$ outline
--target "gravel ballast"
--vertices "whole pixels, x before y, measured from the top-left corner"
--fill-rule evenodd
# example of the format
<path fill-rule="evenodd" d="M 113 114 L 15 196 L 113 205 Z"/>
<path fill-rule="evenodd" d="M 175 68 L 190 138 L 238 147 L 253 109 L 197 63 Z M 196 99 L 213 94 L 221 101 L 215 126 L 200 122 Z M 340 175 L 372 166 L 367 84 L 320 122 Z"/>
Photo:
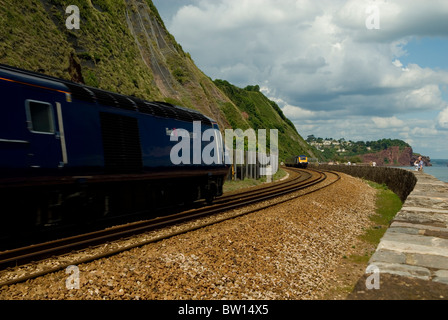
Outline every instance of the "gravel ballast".
<path fill-rule="evenodd" d="M 97 300 L 135 299 L 140 300 L 175 299 L 274 299 L 278 300 L 293 299 L 319 299 L 329 290 L 337 268 L 344 256 L 348 254 L 359 236 L 371 225 L 369 216 L 374 214 L 375 190 L 357 178 L 342 174 L 341 180 L 325 189 L 272 207 L 127 251 L 111 257 L 79 265 L 79 289 L 67 289 L 66 280 L 70 277 L 64 270 L 24 282 L 0 288 L 0 299 L 52 299 Z"/>

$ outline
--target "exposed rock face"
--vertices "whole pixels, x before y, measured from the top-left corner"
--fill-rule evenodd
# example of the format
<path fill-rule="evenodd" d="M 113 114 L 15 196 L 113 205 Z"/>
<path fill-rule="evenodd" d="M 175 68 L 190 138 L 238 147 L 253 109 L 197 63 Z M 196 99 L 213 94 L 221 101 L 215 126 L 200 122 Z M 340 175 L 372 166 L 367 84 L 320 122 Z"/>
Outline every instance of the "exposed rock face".
<path fill-rule="evenodd" d="M 399 146 L 394 146 L 376 153 L 362 155 L 361 157 L 364 163 L 376 162 L 377 165 L 382 166 L 388 166 L 386 165 L 395 166 L 406 166 L 414 164 L 413 157 L 413 152 L 412 148 L 408 147 L 401 150 Z"/>
<path fill-rule="evenodd" d="M 83 77 L 82 72 L 81 66 L 75 57 L 75 56 L 72 52 L 69 59 L 69 66 L 68 71 L 71 77 L 71 81 L 84 84 L 85 82 Z"/>

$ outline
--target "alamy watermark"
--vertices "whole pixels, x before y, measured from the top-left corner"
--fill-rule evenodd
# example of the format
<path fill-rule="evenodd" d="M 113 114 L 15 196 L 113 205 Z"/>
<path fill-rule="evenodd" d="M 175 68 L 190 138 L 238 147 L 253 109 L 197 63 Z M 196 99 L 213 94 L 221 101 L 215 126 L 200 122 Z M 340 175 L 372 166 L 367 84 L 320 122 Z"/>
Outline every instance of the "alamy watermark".
<path fill-rule="evenodd" d="M 66 20 L 66 25 L 67 29 L 71 30 L 74 29 L 80 29 L 80 11 L 78 6 L 74 5 L 69 5 L 66 9 L 66 14 L 70 14 L 70 15 Z"/>
<path fill-rule="evenodd" d="M 380 10 L 378 6 L 376 4 L 372 4 L 367 7 L 365 13 L 368 15 L 365 21 L 365 25 L 368 30 L 379 30 L 380 28 Z"/>
<path fill-rule="evenodd" d="M 366 270 L 366 273 L 373 273 L 368 277 L 367 278 L 365 284 L 366 284 L 366 288 L 369 290 L 376 289 L 374 290 L 379 290 L 380 288 L 380 270 L 377 266 L 373 265 L 369 265 Z"/>
<path fill-rule="evenodd" d="M 253 165 L 259 163 L 272 166 L 271 174 L 275 174 L 278 169 L 278 129 L 270 129 L 270 134 L 269 145 L 270 155 L 266 155 L 267 147 L 267 129 L 261 129 L 256 133 L 254 129 L 248 129 L 244 131 L 240 129 L 225 129 L 225 140 L 218 129 L 211 128 L 202 132 L 201 122 L 196 120 L 193 124 L 193 131 L 191 132 L 185 129 L 166 129 L 166 133 L 170 136 L 170 141 L 179 142 L 170 150 L 170 159 L 172 164 L 177 165 L 203 164 L 207 165 L 234 164 L 245 164 L 243 154 L 245 143 L 247 137 L 247 151 L 256 153 L 256 157 L 248 157 L 247 164 Z M 267 169 L 261 166 L 260 171 L 260 175 L 267 175 Z M 203 149 L 202 146 L 203 142 L 209 142 Z M 233 149 L 234 143 L 234 139 L 236 139 L 236 149 Z M 236 150 L 236 158 L 233 156 Z M 224 148 L 224 140 L 226 148 Z"/>
<path fill-rule="evenodd" d="M 66 274 L 69 274 L 69 276 L 66 280 L 65 284 L 67 290 L 80 289 L 80 274 L 79 267 L 75 266 L 76 265 L 71 265 L 66 268 Z"/>

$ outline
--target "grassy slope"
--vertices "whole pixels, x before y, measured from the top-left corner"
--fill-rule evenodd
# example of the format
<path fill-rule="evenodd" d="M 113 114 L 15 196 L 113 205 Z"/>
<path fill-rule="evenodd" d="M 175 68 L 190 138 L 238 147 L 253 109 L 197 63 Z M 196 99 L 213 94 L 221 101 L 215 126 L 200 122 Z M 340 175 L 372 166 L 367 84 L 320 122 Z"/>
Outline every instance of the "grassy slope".
<path fill-rule="evenodd" d="M 12 1 L 0 0 L 0 16 L 7 15 L 5 21 L 1 21 L 1 37 L 7 37 L 1 43 L 1 53 L 0 62 L 29 70 L 36 71 L 63 78 L 73 80 L 70 71 L 70 56 L 73 55 L 75 62 L 81 65 L 84 83 L 95 87 L 141 97 L 160 97 L 155 86 L 151 85 L 153 76 L 147 71 L 124 20 L 125 10 L 124 2 L 118 1 L 112 5 L 109 1 L 95 1 L 95 7 L 88 1 L 72 0 L 69 4 L 78 5 L 81 15 L 81 28 L 77 30 L 68 30 L 65 26 L 65 19 L 69 16 L 64 12 L 68 2 L 57 0 L 40 1 L 36 0 L 22 1 Z"/>
<path fill-rule="evenodd" d="M 313 150 L 303 139 L 298 133 L 292 122 L 287 119 L 279 107 L 256 89 L 250 88 L 242 89 L 235 86 L 226 81 L 220 80 L 213 81 L 233 102 L 238 108 L 236 109 L 229 105 L 223 109 L 228 120 L 232 126 L 240 128 L 244 130 L 249 128 L 258 129 L 277 129 L 279 136 L 279 151 L 280 161 L 285 160 L 292 155 L 305 154 L 312 157 L 315 157 Z M 240 119 L 243 114 L 243 120 Z"/>
<path fill-rule="evenodd" d="M 198 69 L 190 57 L 167 31 L 155 8 L 150 0 L 145 4 L 133 0 L 121 1 L 103 0 L 91 1 L 75 0 L 71 1 L 57 0 L 30 0 L 26 1 L 0 0 L 0 63 L 84 83 L 91 86 L 149 100 L 163 100 L 198 110 L 217 119 L 221 126 L 228 127 L 228 123 L 219 108 L 221 104 L 229 102 L 228 98 L 216 89 L 211 80 Z M 69 4 L 79 6 L 81 19 L 79 30 L 68 30 L 64 24 L 69 15 L 64 12 Z M 74 75 L 76 67 L 80 67 L 82 78 L 78 80 Z"/>
<path fill-rule="evenodd" d="M 360 238 L 367 244 L 375 248 L 377 247 L 390 224 L 396 215 L 401 209 L 403 204 L 398 195 L 393 192 L 385 185 L 381 185 L 371 181 L 365 181 L 371 186 L 377 189 L 376 210 L 376 214 L 371 216 L 370 220 L 376 225 L 371 228 L 366 230 L 364 234 Z M 366 250 L 363 255 L 354 255 L 350 256 L 350 259 L 355 262 L 367 263 L 375 250 Z"/>
<path fill-rule="evenodd" d="M 280 155 L 282 160 L 291 154 L 305 153 L 312 156 L 312 151 L 281 112 L 279 108 L 260 93 L 235 89 L 236 94 L 220 86 L 221 90 L 201 71 L 197 68 L 189 54 L 185 52 L 166 29 L 162 20 L 151 0 L 144 3 L 134 0 L 69 0 L 30 0 L 24 1 L 0 0 L 0 62 L 9 65 L 83 83 L 96 87 L 149 100 L 162 100 L 198 110 L 217 120 L 222 128 L 231 128 L 278 129 L 280 136 Z M 65 23 L 69 15 L 64 11 L 68 5 L 77 5 L 80 10 L 80 30 L 67 30 Z M 244 118 L 243 111 L 249 115 L 248 119 Z"/>

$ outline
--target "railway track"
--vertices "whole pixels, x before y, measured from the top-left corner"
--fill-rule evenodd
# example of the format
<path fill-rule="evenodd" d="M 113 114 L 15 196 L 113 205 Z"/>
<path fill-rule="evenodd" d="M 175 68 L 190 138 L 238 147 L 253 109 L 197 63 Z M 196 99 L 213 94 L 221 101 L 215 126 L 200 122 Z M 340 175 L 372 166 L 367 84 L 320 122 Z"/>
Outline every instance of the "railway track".
<path fill-rule="evenodd" d="M 268 186 L 254 188 L 246 191 L 231 193 L 217 199 L 213 205 L 203 207 L 144 221 L 135 222 L 89 233 L 1 252 L 0 253 L 0 270 L 13 266 L 17 266 L 74 251 L 92 247 L 140 234 L 189 221 L 214 215 L 243 207 L 255 207 L 232 216 L 231 218 L 241 215 L 261 210 L 324 188 L 338 181 L 341 177 L 335 172 L 286 168 L 291 177 L 284 181 L 274 183 Z M 215 219 L 211 222 L 206 222 L 184 230 L 130 245 L 111 250 L 73 262 L 65 263 L 14 279 L 0 282 L 0 286 L 9 285 L 63 269 L 70 265 L 84 263 L 112 255 L 178 234 L 205 227 L 205 226 L 229 219 L 227 216 L 221 219 Z M 301 190 L 306 190 L 303 193 L 280 200 L 274 200 Z M 328 174 L 334 175 L 332 181 L 324 183 L 328 178 Z M 263 205 L 256 205 L 265 202 L 270 202 Z"/>

